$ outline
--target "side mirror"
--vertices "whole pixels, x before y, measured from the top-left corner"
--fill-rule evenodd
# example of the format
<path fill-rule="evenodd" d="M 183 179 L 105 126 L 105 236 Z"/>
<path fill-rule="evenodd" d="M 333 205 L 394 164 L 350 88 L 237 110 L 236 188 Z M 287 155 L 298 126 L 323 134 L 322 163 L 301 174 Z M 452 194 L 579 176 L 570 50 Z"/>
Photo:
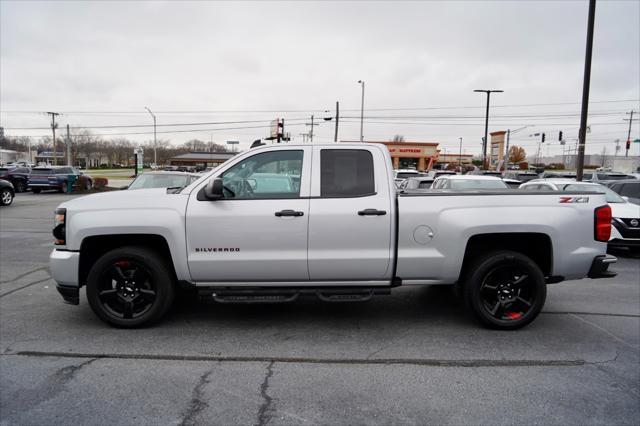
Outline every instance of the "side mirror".
<path fill-rule="evenodd" d="M 214 178 L 210 179 L 204 189 L 204 194 L 207 199 L 213 201 L 221 199 L 224 197 L 223 192 L 223 180 L 220 178 Z"/>

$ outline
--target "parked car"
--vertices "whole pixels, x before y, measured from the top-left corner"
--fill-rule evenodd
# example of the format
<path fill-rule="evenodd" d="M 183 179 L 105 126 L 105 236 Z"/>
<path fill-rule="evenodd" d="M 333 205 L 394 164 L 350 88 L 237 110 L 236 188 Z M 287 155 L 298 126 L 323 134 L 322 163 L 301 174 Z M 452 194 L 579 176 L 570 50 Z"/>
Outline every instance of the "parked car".
<path fill-rule="evenodd" d="M 513 180 L 520 181 L 520 183 L 524 183 L 534 179 L 538 179 L 538 174 L 532 171 L 526 171 L 519 170 L 515 171 L 507 171 L 502 174 L 504 179 L 509 179 Z"/>
<path fill-rule="evenodd" d="M 401 179 L 403 180 L 410 177 L 417 177 L 421 175 L 421 174 L 418 170 L 412 169 L 396 169 L 398 170 L 394 170 L 394 179 Z"/>
<path fill-rule="evenodd" d="M 479 191 L 463 195 L 445 191 L 402 193 L 394 188 L 390 153 L 383 145 L 360 143 L 284 145 L 259 146 L 236 155 L 211 174 L 176 192 L 159 189 L 110 192 L 71 199 L 56 208 L 54 227 L 56 245 L 50 256 L 50 271 L 65 302 L 79 304 L 81 286 L 86 286 L 87 299 L 95 314 L 105 322 L 128 329 L 159 321 L 170 309 L 178 283 L 197 290 L 201 296 L 223 303 L 288 302 L 308 293 L 328 302 L 367 300 L 376 294 L 389 294 L 395 286 L 407 285 L 458 285 L 472 313 L 486 326 L 501 329 L 517 329 L 533 321 L 545 305 L 546 284 L 587 277 L 600 278 L 615 276 L 607 267 L 617 259 L 605 253 L 611 229 L 611 210 L 602 194 L 587 193 L 580 203 L 560 204 L 560 194 L 528 194 L 523 191 Z M 260 190 L 262 173 L 300 177 L 300 186 L 280 185 L 266 192 L 250 190 L 254 178 Z M 230 182 L 242 190 L 233 191 Z"/>
<path fill-rule="evenodd" d="M 201 177 L 202 175 L 182 172 L 152 171 L 139 174 L 130 185 L 122 188 L 132 190 L 154 188 L 180 188 L 185 187 Z"/>
<path fill-rule="evenodd" d="M 0 205 L 5 206 L 12 204 L 15 195 L 15 191 L 12 183 L 6 180 L 0 178 Z"/>
<path fill-rule="evenodd" d="M 466 190 L 501 190 L 508 189 L 507 184 L 500 178 L 493 176 L 471 175 L 447 175 L 436 178 L 432 185 L 432 189 Z"/>
<path fill-rule="evenodd" d="M 52 166 L 48 167 L 38 167 L 31 169 L 28 181 L 28 188 L 37 194 L 44 190 L 57 190 L 64 193 L 67 189 L 67 183 L 70 176 L 77 182 L 81 182 L 82 190 L 87 190 L 92 188 L 93 184 L 92 178 L 73 167 L 65 166 Z"/>
<path fill-rule="evenodd" d="M 458 174 L 455 171 L 451 170 L 430 170 L 424 175 L 431 178 L 435 180 L 438 177 L 447 175 L 454 175 Z"/>
<path fill-rule="evenodd" d="M 502 178 L 502 181 L 511 189 L 518 189 L 522 182 L 518 180 L 510 179 L 506 178 Z"/>
<path fill-rule="evenodd" d="M 611 206 L 613 227 L 611 233 L 608 243 L 609 247 L 626 247 L 635 252 L 640 251 L 640 207 L 627 201 L 609 188 L 600 184 L 591 182 L 579 182 L 567 180 L 549 180 L 540 181 L 531 181 L 522 185 L 520 189 L 539 191 L 537 190 L 560 191 L 589 191 L 594 193 L 605 194 L 607 203 Z"/>
<path fill-rule="evenodd" d="M 624 173 L 610 172 L 589 172 L 583 172 L 583 181 L 600 182 L 612 181 L 627 180 L 637 180 L 634 175 L 629 175 Z"/>
<path fill-rule="evenodd" d="M 551 171 L 545 171 L 540 174 L 538 178 L 541 179 L 575 179 L 576 177 L 576 172 Z"/>
<path fill-rule="evenodd" d="M 487 170 L 475 169 L 465 174 L 468 175 L 478 175 L 489 176 L 502 177 L 502 172 L 498 171 Z"/>
<path fill-rule="evenodd" d="M 640 205 L 640 180 L 632 180 L 614 181 L 606 183 L 606 186 L 624 198 L 626 198 L 630 202 L 637 205 Z"/>
<path fill-rule="evenodd" d="M 431 188 L 434 178 L 427 176 L 422 176 L 420 177 L 412 177 L 408 178 L 401 182 L 398 188 L 401 190 L 420 190 L 427 189 Z"/>
<path fill-rule="evenodd" d="M 19 193 L 27 191 L 28 178 L 31 171 L 28 167 L 21 167 L 4 167 L 0 168 L 0 178 L 11 182 L 15 189 L 15 192 Z"/>

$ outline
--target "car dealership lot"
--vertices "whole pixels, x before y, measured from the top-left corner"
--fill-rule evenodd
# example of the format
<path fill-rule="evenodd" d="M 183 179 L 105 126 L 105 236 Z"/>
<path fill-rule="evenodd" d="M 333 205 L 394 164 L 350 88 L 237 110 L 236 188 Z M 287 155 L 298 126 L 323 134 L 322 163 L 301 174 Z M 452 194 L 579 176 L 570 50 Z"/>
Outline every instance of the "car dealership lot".
<path fill-rule="evenodd" d="M 0 211 L 0 424 L 176 424 L 333 424 L 446 423 L 635 424 L 640 413 L 640 260 L 620 255 L 616 279 L 574 281 L 550 286 L 545 310 L 533 324 L 517 332 L 499 332 L 481 329 L 446 288 L 400 288 L 366 303 L 327 304 L 311 299 L 288 305 L 224 305 L 181 301 L 168 318 L 153 328 L 123 331 L 106 326 L 92 314 L 82 291 L 80 306 L 63 305 L 47 270 L 47 258 L 52 246 L 53 210 L 58 203 L 75 196 L 52 193 L 17 195 L 13 205 Z"/>

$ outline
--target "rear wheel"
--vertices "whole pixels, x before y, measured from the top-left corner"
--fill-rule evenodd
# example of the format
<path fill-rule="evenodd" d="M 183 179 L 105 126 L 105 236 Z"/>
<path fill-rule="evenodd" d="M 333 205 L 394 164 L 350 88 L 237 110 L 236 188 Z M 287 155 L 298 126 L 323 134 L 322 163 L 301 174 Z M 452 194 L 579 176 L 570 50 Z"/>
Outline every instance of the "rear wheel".
<path fill-rule="evenodd" d="M 174 286 L 172 278 L 173 274 L 165 265 L 165 261 L 153 251 L 140 247 L 123 247 L 109 252 L 102 256 L 92 267 L 87 279 L 87 296 L 89 304 L 96 315 L 104 321 L 115 326 L 123 328 L 133 328 L 149 325 L 161 319 L 171 306 L 174 298 Z"/>
<path fill-rule="evenodd" d="M 464 294 L 467 305 L 482 324 L 491 328 L 507 330 L 517 329 L 525 326 L 534 320 L 540 312 L 546 299 L 546 286 L 544 275 L 536 263 L 526 256 L 516 252 L 506 251 L 498 251 L 489 254 L 479 259 L 471 265 L 469 274 L 464 284 Z"/>
<path fill-rule="evenodd" d="M 3 189 L 0 193 L 0 205 L 5 205 L 3 206 L 10 205 L 13 201 L 13 197 L 14 199 L 12 192 L 8 189 Z"/>

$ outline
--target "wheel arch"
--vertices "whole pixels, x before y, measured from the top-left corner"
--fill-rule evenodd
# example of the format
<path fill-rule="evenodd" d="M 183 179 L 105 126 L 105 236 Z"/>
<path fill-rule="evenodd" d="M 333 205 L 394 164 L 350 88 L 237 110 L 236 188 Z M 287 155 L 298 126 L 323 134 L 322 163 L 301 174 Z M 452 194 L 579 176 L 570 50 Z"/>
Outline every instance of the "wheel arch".
<path fill-rule="evenodd" d="M 552 241 L 549 235 L 542 233 L 530 232 L 492 233 L 474 235 L 468 239 L 465 249 L 463 261 L 458 281 L 461 282 L 468 269 L 478 257 L 483 256 L 492 251 L 503 250 L 508 250 L 520 253 L 530 258 L 536 263 L 543 273 L 545 277 L 551 276 L 553 268 L 553 246 Z"/>
<path fill-rule="evenodd" d="M 82 241 L 80 248 L 80 255 L 78 275 L 80 287 L 85 285 L 88 274 L 92 267 L 99 258 L 106 253 L 112 250 L 120 247 L 131 246 L 143 247 L 151 250 L 159 254 L 167 263 L 172 274 L 174 282 L 178 281 L 174 263 L 169 245 L 164 236 L 155 234 L 115 234 L 113 235 L 98 235 L 85 237 Z"/>

